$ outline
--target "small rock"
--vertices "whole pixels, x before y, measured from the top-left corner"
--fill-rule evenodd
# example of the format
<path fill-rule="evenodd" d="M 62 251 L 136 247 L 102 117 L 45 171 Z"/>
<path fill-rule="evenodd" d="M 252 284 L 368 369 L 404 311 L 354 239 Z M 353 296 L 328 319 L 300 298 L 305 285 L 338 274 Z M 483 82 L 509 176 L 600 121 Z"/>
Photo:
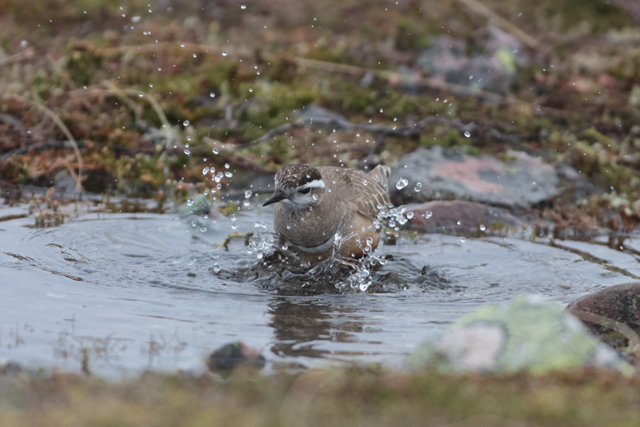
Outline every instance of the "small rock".
<path fill-rule="evenodd" d="M 347 119 L 343 116 L 339 114 L 324 108 L 313 105 L 308 105 L 299 110 L 293 110 L 292 114 L 299 118 L 308 119 L 331 120 L 338 122 L 342 122 L 349 123 Z"/>
<path fill-rule="evenodd" d="M 486 230 L 493 227 L 494 223 L 514 226 L 520 223 L 511 213 L 504 209 L 466 201 L 433 201 L 409 208 L 406 213 L 413 212 L 413 216 L 408 223 L 409 228 L 421 232 L 439 232 L 444 230 L 469 231 L 476 232 L 480 224 L 484 225 Z"/>
<path fill-rule="evenodd" d="M 209 215 L 212 205 L 212 204 L 204 194 L 198 194 L 192 198 L 186 203 L 180 206 L 177 213 L 180 218 L 187 218 L 193 215 L 198 216 Z"/>
<path fill-rule="evenodd" d="M 261 369 L 265 366 L 266 360 L 259 350 L 246 346 L 243 342 L 239 341 L 233 343 L 227 344 L 214 351 L 209 357 L 207 363 L 210 370 L 216 372 L 228 372 L 240 365 L 249 366 Z"/>
<path fill-rule="evenodd" d="M 582 320 L 588 328 L 605 342 L 623 353 L 627 353 L 634 358 L 638 358 L 637 349 L 627 349 L 629 343 L 625 336 L 621 335 L 606 327 L 597 317 L 604 318 L 605 322 L 611 320 L 631 329 L 630 333 L 635 334 L 640 327 L 640 282 L 629 283 L 611 286 L 599 291 L 580 298 L 568 305 L 567 310 L 573 313 Z M 593 314 L 598 316 L 590 319 L 581 313 Z"/>
<path fill-rule="evenodd" d="M 470 156 L 455 149 L 444 149 L 440 145 L 429 149 L 422 147 L 404 157 L 398 164 L 407 166 L 396 168 L 390 177 L 390 197 L 395 204 L 418 203 L 432 200 L 447 199 L 464 200 L 504 207 L 508 209 L 527 209 L 534 205 L 548 200 L 559 195 L 561 191 L 559 187 L 560 183 L 555 168 L 523 152 L 509 151 L 506 156 L 512 160 L 502 161 L 491 155 Z M 407 179 L 410 183 L 400 191 L 393 185 L 401 179 Z M 413 190 L 418 183 L 422 184 L 418 191 Z"/>
<path fill-rule="evenodd" d="M 462 38 L 445 35 L 430 38 L 430 46 L 416 57 L 416 65 L 429 73 L 430 77 L 459 85 L 502 93 L 508 93 L 510 84 L 517 76 L 519 69 L 529 64 L 531 59 L 516 38 L 494 26 L 489 26 L 478 31 L 475 35 L 475 43 L 483 47 L 482 51 L 468 55 L 469 49 L 466 41 Z"/>
<path fill-rule="evenodd" d="M 436 342 L 423 345 L 409 358 L 409 365 L 416 368 L 429 365 L 442 372 L 467 371 L 489 373 L 514 373 L 525 369 L 533 374 L 542 374 L 547 372 L 588 366 L 615 369 L 631 376 L 635 369 L 610 347 L 593 336 L 576 317 L 564 309 L 561 303 L 547 301 L 541 296 L 528 294 L 519 296 L 507 304 L 490 304 L 463 316 L 451 325 Z"/>
<path fill-rule="evenodd" d="M 4 360 L 6 361 L 0 361 L 0 375 L 14 375 L 23 371 L 23 369 L 20 363 L 14 361 L 8 360 Z"/>

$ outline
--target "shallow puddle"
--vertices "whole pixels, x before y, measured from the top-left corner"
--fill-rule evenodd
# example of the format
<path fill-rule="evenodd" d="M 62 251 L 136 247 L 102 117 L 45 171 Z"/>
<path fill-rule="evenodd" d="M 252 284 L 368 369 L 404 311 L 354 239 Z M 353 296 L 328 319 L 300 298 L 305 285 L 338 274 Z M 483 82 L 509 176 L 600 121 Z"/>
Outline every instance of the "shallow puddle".
<path fill-rule="evenodd" d="M 248 252 L 243 239 L 232 239 L 227 251 L 214 244 L 222 242 L 236 224 L 238 233 L 271 231 L 271 209 L 261 209 L 237 213 L 235 223 L 224 216 L 202 228 L 168 214 L 86 214 L 60 227 L 32 229 L 33 217 L 15 219 L 0 223 L 0 359 L 10 359 L 32 366 L 57 366 L 79 371 L 82 354 L 88 354 L 93 370 L 105 375 L 149 369 L 201 368 L 207 353 L 221 345 L 238 340 L 261 350 L 269 362 L 311 366 L 335 361 L 380 362 L 398 367 L 419 342 L 432 338 L 445 324 L 484 303 L 509 300 L 521 292 L 534 292 L 565 302 L 606 286 L 630 281 L 640 273 L 637 255 L 615 251 L 599 243 L 558 242 L 561 247 L 550 247 L 548 240 L 535 243 L 517 238 L 462 239 L 443 235 L 426 235 L 416 242 L 380 247 L 376 253 L 386 255 L 387 263 L 374 274 L 374 292 L 323 293 L 312 295 L 283 294 L 277 287 L 265 286 L 264 281 L 235 279 L 235 273 L 258 263 L 257 254 Z M 0 216 L 25 212 L 27 207 L 0 209 Z M 265 231 L 259 223 L 269 224 Z"/>

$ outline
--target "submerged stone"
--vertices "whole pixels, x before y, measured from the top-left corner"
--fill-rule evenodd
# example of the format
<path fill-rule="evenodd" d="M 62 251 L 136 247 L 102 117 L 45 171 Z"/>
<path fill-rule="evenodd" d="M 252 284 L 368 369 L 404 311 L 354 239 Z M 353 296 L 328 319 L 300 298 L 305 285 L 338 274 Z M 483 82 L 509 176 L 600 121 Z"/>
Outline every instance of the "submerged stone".
<path fill-rule="evenodd" d="M 408 186 L 399 190 L 391 185 L 390 198 L 395 204 L 416 203 L 442 199 L 455 199 L 483 203 L 512 209 L 517 208 L 526 209 L 555 197 L 561 193 L 560 182 L 554 167 L 523 152 L 512 151 L 506 152 L 509 160 L 503 161 L 491 155 L 470 156 L 457 149 L 445 149 L 440 146 L 436 146 L 430 149 L 420 148 L 401 159 L 399 164 L 407 166 L 394 169 L 389 182 L 397 182 L 401 179 L 409 180 Z M 422 184 L 418 191 L 413 191 L 418 183 Z"/>
<path fill-rule="evenodd" d="M 513 373 L 525 370 L 535 374 L 542 374 L 547 372 L 588 366 L 614 369 L 627 374 L 635 373 L 635 369 L 610 347 L 600 341 L 587 330 L 581 322 L 557 302 L 551 302 L 538 295 L 524 294 L 505 304 L 490 304 L 463 316 L 451 325 L 437 341 L 420 346 L 409 359 L 410 366 L 416 368 L 429 365 L 443 372 L 464 371 L 487 373 Z"/>
<path fill-rule="evenodd" d="M 240 365 L 248 366 L 261 369 L 265 366 L 266 360 L 259 350 L 246 346 L 243 342 L 239 341 L 233 343 L 227 344 L 214 351 L 208 358 L 207 363 L 210 370 L 216 372 L 227 372 L 232 370 Z"/>

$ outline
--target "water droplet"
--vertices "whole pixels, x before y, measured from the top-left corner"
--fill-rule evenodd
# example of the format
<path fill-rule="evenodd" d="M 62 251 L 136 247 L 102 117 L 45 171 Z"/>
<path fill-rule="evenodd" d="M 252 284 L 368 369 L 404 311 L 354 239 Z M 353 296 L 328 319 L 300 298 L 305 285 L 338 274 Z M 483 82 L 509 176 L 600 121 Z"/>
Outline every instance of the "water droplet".
<path fill-rule="evenodd" d="M 215 93 L 211 92 L 209 96 L 212 98 L 215 98 L 216 94 L 215 96 Z"/>
<path fill-rule="evenodd" d="M 183 126 L 189 126 L 190 123 L 189 120 L 185 120 L 183 123 Z"/>
<path fill-rule="evenodd" d="M 462 224 L 460 220 L 459 220 L 455 223 L 459 226 Z"/>
<path fill-rule="evenodd" d="M 212 151 L 213 153 L 217 155 L 218 153 L 219 155 L 219 150 L 217 148 L 213 148 Z"/>
<path fill-rule="evenodd" d="M 202 172 L 203 175 L 206 175 L 209 171 L 209 167 L 205 167 Z"/>
<path fill-rule="evenodd" d="M 288 249 L 288 245 L 287 244 L 283 244 L 282 249 L 283 250 L 287 251 L 286 250 Z"/>
<path fill-rule="evenodd" d="M 459 240 L 461 243 L 465 243 L 466 242 L 466 238 L 463 236 L 462 235 L 459 239 Z"/>
<path fill-rule="evenodd" d="M 317 194 L 313 194 L 312 197 L 313 200 L 316 201 L 318 200 L 318 196 Z"/>
<path fill-rule="evenodd" d="M 292 226 L 288 225 L 286 226 L 287 230 L 290 230 L 292 228 L 290 227 Z"/>
<path fill-rule="evenodd" d="M 190 155 L 190 151 L 186 149 L 184 150 L 184 154 L 189 155 Z"/>
<path fill-rule="evenodd" d="M 415 193 L 416 192 L 420 192 L 422 187 L 422 183 L 418 182 L 414 188 Z"/>
<path fill-rule="evenodd" d="M 256 221 L 254 224 L 254 227 L 257 228 L 261 228 L 266 230 L 268 226 L 267 225 L 265 222 L 260 221 Z"/>
<path fill-rule="evenodd" d="M 155 87 L 154 86 L 153 83 L 150 83 L 149 86 L 151 88 Z"/>
<path fill-rule="evenodd" d="M 408 185 L 408 180 L 403 178 L 402 178 L 396 183 L 396 187 L 399 191 L 400 190 L 404 188 Z"/>
<path fill-rule="evenodd" d="M 225 163 L 224 167 L 227 169 L 231 168 L 230 167 L 229 163 Z"/>
<path fill-rule="evenodd" d="M 247 199 L 251 197 L 252 195 L 252 191 L 250 190 L 246 190 L 248 191 L 245 191 L 244 195 Z"/>
<path fill-rule="evenodd" d="M 206 227 L 202 227 L 201 229 L 200 227 L 200 232 L 204 232 L 203 233 L 207 231 L 207 228 Z"/>
<path fill-rule="evenodd" d="M 229 54 L 228 53 L 227 51 L 222 51 L 222 56 L 225 57 Z"/>
<path fill-rule="evenodd" d="M 244 10 L 248 7 L 247 6 L 243 4 L 243 5 L 240 6 L 241 9 Z"/>
<path fill-rule="evenodd" d="M 363 185 L 367 186 L 368 184 L 367 180 L 365 179 L 363 179 Z"/>
<path fill-rule="evenodd" d="M 189 198 L 186 203 L 187 203 L 188 206 L 192 206 L 194 204 L 194 200 L 193 198 Z"/>
<path fill-rule="evenodd" d="M 414 216 L 414 212 L 408 212 L 406 215 L 407 219 L 412 219 Z"/>
<path fill-rule="evenodd" d="M 225 177 L 230 178 L 234 175 L 230 172 L 225 172 Z"/>
<path fill-rule="evenodd" d="M 253 88 L 249 88 L 249 92 L 252 93 L 253 92 Z"/>
<path fill-rule="evenodd" d="M 356 137 L 360 137 L 360 133 L 356 133 Z"/>
<path fill-rule="evenodd" d="M 485 231 L 486 230 L 486 226 L 484 224 L 480 224 L 479 228 L 481 231 Z"/>
<path fill-rule="evenodd" d="M 220 265 L 216 263 L 214 263 L 212 267 L 213 270 L 215 274 L 220 273 L 221 269 Z"/>
<path fill-rule="evenodd" d="M 424 216 L 427 219 L 431 218 L 433 215 L 434 214 L 430 211 L 425 211 Z"/>
<path fill-rule="evenodd" d="M 142 92 L 140 92 L 138 96 L 142 98 L 143 96 L 144 98 L 144 93 Z"/>
<path fill-rule="evenodd" d="M 469 138 L 471 135 L 469 131 L 465 131 L 464 134 L 465 137 Z"/>
<path fill-rule="evenodd" d="M 382 108 L 379 110 L 381 114 L 382 112 L 383 114 L 383 109 Z"/>

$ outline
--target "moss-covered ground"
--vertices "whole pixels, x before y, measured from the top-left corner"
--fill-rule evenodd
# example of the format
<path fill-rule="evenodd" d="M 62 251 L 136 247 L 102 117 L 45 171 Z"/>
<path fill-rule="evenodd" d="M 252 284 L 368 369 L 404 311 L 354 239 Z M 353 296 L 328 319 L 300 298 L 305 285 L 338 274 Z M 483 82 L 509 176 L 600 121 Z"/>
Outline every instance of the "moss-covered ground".
<path fill-rule="evenodd" d="M 195 2 L 171 6 L 135 1 L 125 3 L 82 0 L 63 4 L 44 0 L 0 1 L 0 178 L 6 183 L 48 185 L 58 170 L 71 169 L 80 173 L 80 158 L 65 143 L 71 135 L 78 143 L 82 157 L 83 184 L 88 191 L 150 196 L 180 181 L 202 184 L 200 191 L 221 184 L 202 172 L 205 167 L 220 169 L 227 162 L 235 169 L 273 170 L 294 160 L 362 167 L 364 161 L 391 164 L 420 145 L 466 145 L 469 153 L 501 152 L 514 147 L 509 141 L 492 138 L 491 130 L 516 137 L 522 147 L 553 161 L 565 161 L 588 176 L 602 176 L 604 188 L 631 204 L 640 198 L 640 132 L 636 124 L 640 118 L 639 31 L 632 25 L 631 16 L 614 2 L 565 0 L 532 2 L 520 0 L 482 2 L 501 22 L 474 9 L 475 0 L 438 2 L 377 0 L 365 2 L 327 0 L 320 2 L 286 0 L 206 5 Z M 510 86 L 487 97 L 448 85 L 440 86 L 417 66 L 417 56 L 438 37 L 446 35 L 466 41 L 466 55 L 481 54 L 486 48 L 486 29 L 490 21 L 520 38 L 522 46 L 535 59 L 520 67 Z M 264 144 L 240 148 L 276 127 L 297 120 L 294 112 L 311 104 L 342 114 L 351 122 L 409 126 L 429 114 L 479 125 L 471 139 L 445 123 L 429 126 L 409 138 L 385 137 L 365 132 L 327 132 L 308 127 L 296 128 Z M 396 71 L 404 67 L 424 80 L 409 87 Z M 514 67 L 514 52 L 500 52 L 501 62 Z M 54 114 L 68 128 L 69 134 L 55 121 Z"/>
<path fill-rule="evenodd" d="M 138 377 L 112 381 L 61 374 L 42 376 L 34 374 L 15 377 L 0 377 L 0 424 L 5 427 L 112 426 L 186 426 L 391 426 L 636 426 L 640 421 L 640 382 L 610 372 L 580 371 L 535 377 L 524 374 L 503 377 L 463 376 L 447 376 L 426 372 L 409 374 L 386 371 L 375 368 L 335 368 L 330 370 L 310 371 L 300 374 L 283 374 L 262 375 L 240 370 L 227 379 L 204 376 L 145 374 Z"/>

